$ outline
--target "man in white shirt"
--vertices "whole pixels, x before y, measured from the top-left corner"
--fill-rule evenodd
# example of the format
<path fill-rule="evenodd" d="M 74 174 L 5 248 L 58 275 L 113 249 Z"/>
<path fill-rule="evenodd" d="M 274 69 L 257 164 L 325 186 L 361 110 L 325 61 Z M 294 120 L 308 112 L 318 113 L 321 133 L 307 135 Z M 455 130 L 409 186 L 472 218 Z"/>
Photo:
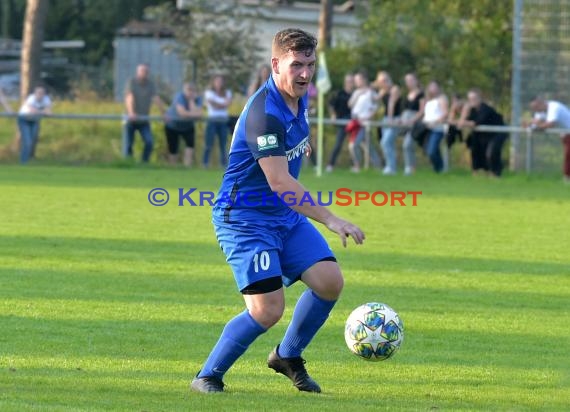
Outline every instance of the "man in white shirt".
<path fill-rule="evenodd" d="M 370 86 L 367 75 L 363 72 L 359 72 L 354 75 L 354 80 L 356 88 L 348 101 L 348 105 L 351 110 L 351 117 L 360 123 L 361 127 L 354 142 L 349 142 L 349 148 L 353 162 L 353 166 L 351 170 L 359 173 L 362 159 L 361 150 L 361 146 L 364 146 L 364 142 L 366 135 L 366 124 L 372 119 L 378 108 L 376 101 L 376 94 Z M 369 145 L 368 150 L 372 161 L 375 167 L 380 168 L 380 160 L 377 152 L 373 145 Z"/>
<path fill-rule="evenodd" d="M 546 100 L 542 97 L 538 95 L 530 104 L 531 110 L 536 113 L 546 113 L 546 117 L 542 116 L 535 116 L 531 124 L 538 129 L 542 130 L 552 128 L 570 129 L 570 109 L 562 103 L 555 101 Z M 564 179 L 566 183 L 570 183 L 570 132 L 561 135 L 563 146 L 564 144 L 564 165 L 563 167 Z"/>
<path fill-rule="evenodd" d="M 35 149 L 38 140 L 40 120 L 41 116 L 51 114 L 51 108 L 52 104 L 51 99 L 46 94 L 45 87 L 39 86 L 35 88 L 33 95 L 29 95 L 19 110 L 18 125 L 20 133 L 20 161 L 23 165 L 28 162 L 30 158 L 34 157 Z"/>

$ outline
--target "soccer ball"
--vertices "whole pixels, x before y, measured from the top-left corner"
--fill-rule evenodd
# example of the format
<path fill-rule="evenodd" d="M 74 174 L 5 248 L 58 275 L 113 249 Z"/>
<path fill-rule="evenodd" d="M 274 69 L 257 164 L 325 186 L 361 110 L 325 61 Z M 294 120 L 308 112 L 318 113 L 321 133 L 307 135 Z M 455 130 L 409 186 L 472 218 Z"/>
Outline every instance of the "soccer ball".
<path fill-rule="evenodd" d="M 367 303 L 360 306 L 353 311 L 348 318 L 345 327 L 345 340 L 348 347 L 352 353 L 368 361 L 378 361 L 385 360 L 393 356 L 402 344 L 404 336 L 403 323 L 396 312 L 390 307 L 382 303 Z"/>

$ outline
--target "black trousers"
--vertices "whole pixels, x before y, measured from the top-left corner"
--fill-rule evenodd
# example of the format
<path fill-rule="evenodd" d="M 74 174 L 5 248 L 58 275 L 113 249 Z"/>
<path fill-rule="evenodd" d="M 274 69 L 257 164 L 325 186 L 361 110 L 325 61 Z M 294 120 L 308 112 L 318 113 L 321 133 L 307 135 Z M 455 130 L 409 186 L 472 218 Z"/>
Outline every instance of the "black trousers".
<path fill-rule="evenodd" d="M 496 176 L 501 176 L 502 170 L 503 170 L 502 153 L 503 146 L 507 139 L 509 135 L 502 133 L 497 133 L 492 136 L 487 145 L 486 152 L 486 157 L 488 166 L 488 170 L 492 172 Z"/>
<path fill-rule="evenodd" d="M 502 133 L 474 133 L 470 136 L 468 144 L 471 151 L 472 169 L 475 170 L 483 170 L 492 172 L 495 176 L 500 176 L 503 170 L 502 153 L 503 146 L 509 135 Z"/>

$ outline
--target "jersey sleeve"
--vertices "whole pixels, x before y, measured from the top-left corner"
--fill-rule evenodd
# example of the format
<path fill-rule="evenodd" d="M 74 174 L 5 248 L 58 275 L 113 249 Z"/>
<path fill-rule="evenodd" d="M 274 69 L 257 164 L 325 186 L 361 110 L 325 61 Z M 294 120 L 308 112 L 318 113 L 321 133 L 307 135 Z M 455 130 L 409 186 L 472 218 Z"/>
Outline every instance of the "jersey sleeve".
<path fill-rule="evenodd" d="M 274 156 L 286 156 L 285 143 L 285 138 L 286 132 L 282 123 L 274 116 L 270 114 L 266 114 L 265 111 L 249 111 L 246 121 L 245 134 L 247 144 L 255 160 L 265 157 Z"/>

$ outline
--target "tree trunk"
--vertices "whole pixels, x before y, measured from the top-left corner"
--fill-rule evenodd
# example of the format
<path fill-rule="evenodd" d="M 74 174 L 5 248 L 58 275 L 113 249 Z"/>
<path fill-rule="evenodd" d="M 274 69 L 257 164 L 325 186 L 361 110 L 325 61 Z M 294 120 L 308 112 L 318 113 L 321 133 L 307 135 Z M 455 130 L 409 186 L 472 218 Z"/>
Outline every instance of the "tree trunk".
<path fill-rule="evenodd" d="M 20 95 L 22 102 L 39 82 L 41 70 L 41 59 L 44 30 L 44 25 L 47 14 L 49 0 L 27 0 L 23 32 L 23 37 L 21 53 L 21 76 Z"/>
<path fill-rule="evenodd" d="M 319 21 L 319 33 L 318 37 L 319 43 L 319 49 L 322 50 L 329 48 L 331 45 L 331 34 L 333 14 L 333 4 L 332 0 L 321 0 L 321 5 Z"/>

